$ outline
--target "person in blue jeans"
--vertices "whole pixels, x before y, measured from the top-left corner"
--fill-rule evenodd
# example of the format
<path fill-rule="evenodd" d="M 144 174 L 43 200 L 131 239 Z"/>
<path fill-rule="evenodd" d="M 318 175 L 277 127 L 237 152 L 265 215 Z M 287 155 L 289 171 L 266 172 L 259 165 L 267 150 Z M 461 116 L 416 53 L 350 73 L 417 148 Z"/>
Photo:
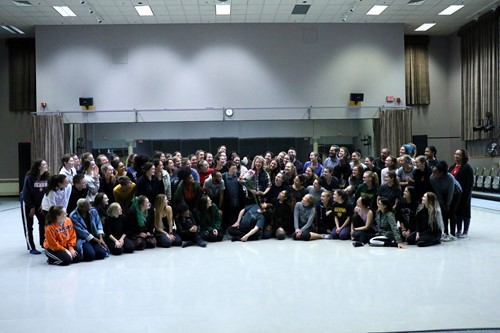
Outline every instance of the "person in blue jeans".
<path fill-rule="evenodd" d="M 104 234 L 102 222 L 96 209 L 91 207 L 90 203 L 85 199 L 79 199 L 77 202 L 77 208 L 69 215 L 74 225 L 77 236 L 77 244 L 76 248 L 78 252 L 83 254 L 83 261 L 91 261 L 95 259 L 103 259 L 109 255 L 109 251 L 104 239 Z"/>

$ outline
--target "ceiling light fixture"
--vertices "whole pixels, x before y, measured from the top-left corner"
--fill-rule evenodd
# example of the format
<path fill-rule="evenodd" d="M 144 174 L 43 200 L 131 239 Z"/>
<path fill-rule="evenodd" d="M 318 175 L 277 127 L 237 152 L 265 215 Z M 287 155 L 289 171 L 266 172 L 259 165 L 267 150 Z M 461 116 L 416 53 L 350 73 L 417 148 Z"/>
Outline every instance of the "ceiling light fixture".
<path fill-rule="evenodd" d="M 15 5 L 19 7 L 31 7 L 32 5 L 29 1 L 17 0 L 12 0 L 11 2 Z"/>
<path fill-rule="evenodd" d="M 426 31 L 430 29 L 431 28 L 437 24 L 435 23 L 425 23 L 423 24 L 416 29 L 414 30 L 417 31 Z"/>
<path fill-rule="evenodd" d="M 447 8 L 439 13 L 438 15 L 451 15 L 455 13 L 457 11 L 464 7 L 464 5 L 452 5 Z"/>
<path fill-rule="evenodd" d="M 140 16 L 154 16 L 153 12 L 149 5 L 138 5 L 140 6 L 135 6 L 136 11 L 137 11 Z"/>
<path fill-rule="evenodd" d="M 12 34 L 26 34 L 23 31 L 16 27 L 11 25 L 1 25 L 1 27 L 7 31 Z"/>
<path fill-rule="evenodd" d="M 53 6 L 53 7 L 61 16 L 66 17 L 76 17 L 77 15 L 67 6 Z"/>
<path fill-rule="evenodd" d="M 368 15 L 380 15 L 384 10 L 388 8 L 388 6 L 386 5 L 375 5 L 365 14 Z"/>
<path fill-rule="evenodd" d="M 217 4 L 216 5 L 216 15 L 230 15 L 231 11 L 231 5 L 226 3 L 219 3 Z"/>

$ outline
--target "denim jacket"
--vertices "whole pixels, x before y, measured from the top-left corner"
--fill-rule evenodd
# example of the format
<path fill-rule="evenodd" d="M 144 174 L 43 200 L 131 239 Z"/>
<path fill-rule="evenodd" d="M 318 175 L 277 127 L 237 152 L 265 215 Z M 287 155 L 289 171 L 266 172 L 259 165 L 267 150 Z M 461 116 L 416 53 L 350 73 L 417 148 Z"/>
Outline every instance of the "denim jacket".
<path fill-rule="evenodd" d="M 95 208 L 91 208 L 89 212 L 90 220 L 91 230 L 88 230 L 84 219 L 76 208 L 70 215 L 71 220 L 73 221 L 78 239 L 89 241 L 93 239 L 94 237 L 99 238 L 100 234 L 104 234 L 103 227 L 102 223 L 97 210 Z"/>

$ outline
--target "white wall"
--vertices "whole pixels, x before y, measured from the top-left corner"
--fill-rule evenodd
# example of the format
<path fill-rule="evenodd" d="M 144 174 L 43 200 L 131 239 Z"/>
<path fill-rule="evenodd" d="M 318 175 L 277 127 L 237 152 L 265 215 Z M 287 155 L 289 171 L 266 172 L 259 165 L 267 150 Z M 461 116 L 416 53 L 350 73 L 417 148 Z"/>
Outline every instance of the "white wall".
<path fill-rule="evenodd" d="M 50 110 L 78 110 L 78 96 L 92 96 L 98 110 L 224 107 L 346 106 L 350 92 L 365 92 L 365 105 L 381 105 L 388 94 L 404 97 L 403 25 L 291 24 L 225 24 L 215 25 L 87 26 L 41 26 L 36 28 L 37 54 L 37 100 L 47 102 Z M 113 64 L 112 53 L 127 54 L 126 64 Z"/>

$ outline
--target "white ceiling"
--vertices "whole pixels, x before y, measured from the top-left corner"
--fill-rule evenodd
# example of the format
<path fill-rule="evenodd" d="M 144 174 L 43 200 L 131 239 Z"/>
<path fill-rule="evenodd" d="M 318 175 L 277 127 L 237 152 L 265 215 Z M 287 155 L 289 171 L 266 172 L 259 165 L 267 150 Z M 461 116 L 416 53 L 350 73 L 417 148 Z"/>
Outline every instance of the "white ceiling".
<path fill-rule="evenodd" d="M 423 34 L 432 35 L 449 35 L 478 16 L 500 4 L 500 0 L 425 0 L 419 5 L 409 5 L 410 0 L 228 0 L 231 4 L 231 16 L 215 16 L 215 0 L 59 0 L 29 0 L 32 6 L 20 7 L 10 0 L 0 0 L 0 23 L 15 26 L 26 32 L 28 36 L 34 36 L 34 27 L 38 25 L 80 25 L 149 24 L 203 24 L 226 23 L 343 23 L 342 19 L 348 16 L 345 24 L 360 23 L 404 23 L 406 34 L 418 34 L 413 30 L 423 23 L 434 22 L 438 24 Z M 55 5 L 67 5 L 76 13 L 77 17 L 64 18 L 51 7 Z M 154 17 L 140 17 L 133 7 L 140 4 L 149 5 L 154 13 Z M 451 5 L 462 4 L 466 6 L 451 16 L 438 16 L 439 12 Z M 390 6 L 379 16 L 365 16 L 366 12 L 375 4 Z M 291 14 L 295 4 L 307 4 L 311 5 L 306 15 Z M 0 38 L 8 38 L 15 36 L 0 28 Z M 90 14 L 82 1 L 94 8 L 95 14 Z M 97 22 L 96 15 L 102 18 L 102 23 Z"/>

